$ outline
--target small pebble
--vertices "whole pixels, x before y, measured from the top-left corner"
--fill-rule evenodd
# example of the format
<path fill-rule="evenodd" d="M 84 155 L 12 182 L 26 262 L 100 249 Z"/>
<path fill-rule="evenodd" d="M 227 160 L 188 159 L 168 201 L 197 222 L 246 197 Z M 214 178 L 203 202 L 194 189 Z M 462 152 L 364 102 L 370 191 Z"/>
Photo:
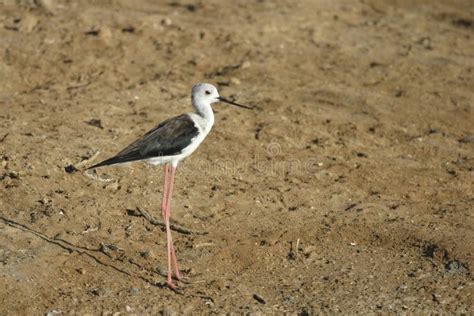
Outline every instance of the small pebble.
<path fill-rule="evenodd" d="M 241 68 L 244 69 L 249 68 L 251 64 L 250 63 L 249 61 L 245 61 L 241 64 Z"/>
<path fill-rule="evenodd" d="M 100 119 L 93 119 L 95 118 L 91 119 L 87 121 L 85 121 L 86 124 L 102 129 L 103 129 L 103 127 Z"/>
<path fill-rule="evenodd" d="M 156 254 L 152 251 L 144 251 L 140 253 L 141 256 L 146 259 L 152 259 L 156 258 Z"/>
<path fill-rule="evenodd" d="M 232 77 L 230 80 L 231 83 L 236 85 L 240 85 L 241 83 L 241 82 L 238 78 Z"/>
<path fill-rule="evenodd" d="M 129 26 L 122 28 L 122 32 L 127 33 L 133 33 L 135 32 L 135 28 L 132 26 Z"/>
<path fill-rule="evenodd" d="M 68 173 L 72 173 L 76 171 L 78 171 L 78 169 L 72 165 L 69 165 L 64 168 L 67 174 Z"/>
<path fill-rule="evenodd" d="M 118 181 L 115 181 L 111 183 L 106 185 L 106 189 L 110 191 L 118 191 L 120 189 L 120 185 L 119 185 Z"/>

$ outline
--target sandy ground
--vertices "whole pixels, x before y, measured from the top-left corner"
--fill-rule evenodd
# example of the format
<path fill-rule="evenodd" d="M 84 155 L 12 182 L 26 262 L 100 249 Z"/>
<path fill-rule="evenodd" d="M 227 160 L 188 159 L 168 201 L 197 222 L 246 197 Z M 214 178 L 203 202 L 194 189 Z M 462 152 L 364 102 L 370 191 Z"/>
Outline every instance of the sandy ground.
<path fill-rule="evenodd" d="M 321 1 L 108 1 L 2 0 L 0 6 L 0 307 L 1 315 L 28 314 L 161 314 L 244 312 L 309 314 L 472 313 L 474 250 L 473 176 L 474 160 L 474 5 L 472 1 L 405 1 L 399 0 Z M 179 261 L 187 278 L 176 293 L 164 287 L 166 269 L 165 234 L 145 213 L 159 220 L 163 170 L 139 163 L 84 173 L 82 168 L 109 157 L 162 120 L 190 110 L 190 88 L 196 82 L 216 83 L 222 95 L 256 106 L 253 112 L 216 104 L 216 123 L 210 135 L 197 151 L 179 167 L 171 218 L 189 231 L 173 232 Z M 71 164 L 80 171 L 65 172 Z"/>

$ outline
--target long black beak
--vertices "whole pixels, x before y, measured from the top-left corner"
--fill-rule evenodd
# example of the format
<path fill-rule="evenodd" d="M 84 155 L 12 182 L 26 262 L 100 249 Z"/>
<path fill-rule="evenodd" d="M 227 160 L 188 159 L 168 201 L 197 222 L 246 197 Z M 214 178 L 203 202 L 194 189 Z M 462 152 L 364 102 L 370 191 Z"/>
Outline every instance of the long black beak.
<path fill-rule="evenodd" d="M 253 107 L 249 107 L 244 105 L 239 104 L 229 100 L 222 97 L 218 97 L 218 101 L 219 99 L 222 103 L 223 102 L 236 106 L 251 110 L 252 108 Z"/>

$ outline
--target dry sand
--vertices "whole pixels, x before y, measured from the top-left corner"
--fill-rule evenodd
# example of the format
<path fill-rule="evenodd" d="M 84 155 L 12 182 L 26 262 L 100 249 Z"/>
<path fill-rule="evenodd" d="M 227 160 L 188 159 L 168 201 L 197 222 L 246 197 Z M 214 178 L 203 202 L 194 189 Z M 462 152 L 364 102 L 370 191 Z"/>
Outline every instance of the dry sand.
<path fill-rule="evenodd" d="M 307 314 L 472 313 L 474 250 L 473 176 L 474 160 L 474 5 L 472 1 L 315 0 L 311 1 L 132 1 L 2 0 L 0 6 L 0 311 L 1 315 L 60 313 L 148 314 L 250 312 Z M 79 169 L 112 155 L 160 121 L 190 110 L 190 90 L 193 83 L 205 81 L 218 85 L 221 94 L 257 107 L 253 112 L 216 104 L 216 123 L 212 132 L 195 154 L 179 167 L 171 217 L 192 234 L 173 232 L 179 261 L 188 279 L 176 293 L 164 287 L 166 261 L 164 232 L 137 211 L 144 210 L 159 220 L 163 170 L 138 163 L 125 167 L 105 168 L 89 175 L 82 171 L 66 172 L 65 167 L 72 164 Z"/>

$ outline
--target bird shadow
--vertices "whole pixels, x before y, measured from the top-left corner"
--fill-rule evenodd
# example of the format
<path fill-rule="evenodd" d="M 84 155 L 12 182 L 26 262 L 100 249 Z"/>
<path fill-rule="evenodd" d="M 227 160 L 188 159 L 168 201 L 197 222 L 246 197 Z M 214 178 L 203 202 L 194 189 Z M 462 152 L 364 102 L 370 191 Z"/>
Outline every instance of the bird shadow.
<path fill-rule="evenodd" d="M 31 228 L 26 225 L 0 215 L 0 221 L 11 227 L 33 235 L 47 243 L 57 246 L 71 253 L 77 253 L 80 255 L 90 258 L 98 264 L 130 278 L 134 278 L 139 279 L 152 286 L 160 288 L 168 288 L 165 282 L 157 282 L 151 278 L 129 270 L 125 267 L 131 265 L 139 269 L 139 271 L 144 271 L 152 275 L 159 275 L 165 277 L 163 273 L 147 268 L 134 261 L 133 259 L 124 257 L 123 256 L 115 257 L 110 254 L 111 250 L 117 250 L 117 247 L 103 243 L 98 248 L 93 248 L 76 245 L 64 239 L 57 237 L 50 237 L 38 231 Z M 183 293 L 179 290 L 172 290 L 179 295 Z"/>

